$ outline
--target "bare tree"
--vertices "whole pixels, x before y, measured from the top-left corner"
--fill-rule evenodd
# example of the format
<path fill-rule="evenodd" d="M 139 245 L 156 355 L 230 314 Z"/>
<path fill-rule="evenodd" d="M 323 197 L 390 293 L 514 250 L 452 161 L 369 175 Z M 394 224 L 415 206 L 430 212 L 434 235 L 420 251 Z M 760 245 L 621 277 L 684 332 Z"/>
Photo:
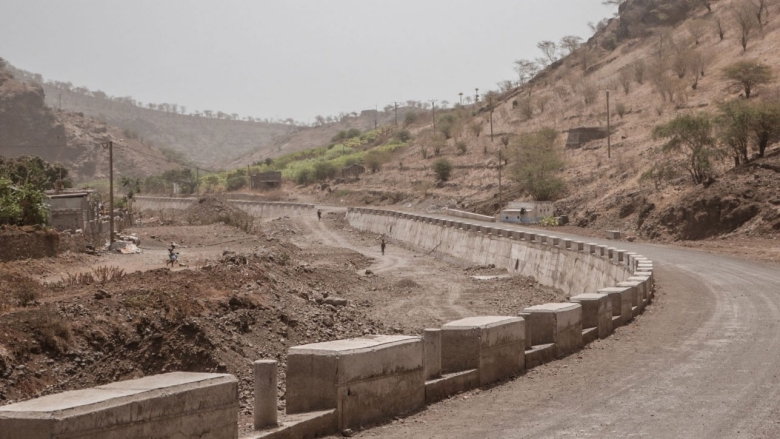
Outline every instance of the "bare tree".
<path fill-rule="evenodd" d="M 743 48 L 743 52 L 746 52 L 748 43 L 752 32 L 755 28 L 756 23 L 753 14 L 753 8 L 751 3 L 746 2 L 737 6 L 734 12 L 735 20 L 738 26 L 739 32 L 739 39 Z"/>
<path fill-rule="evenodd" d="M 714 26 L 717 33 L 720 39 L 722 42 L 725 36 L 725 29 L 721 18 L 719 17 L 714 17 L 713 20 Z"/>
<path fill-rule="evenodd" d="M 763 32 L 764 22 L 764 16 L 768 14 L 768 0 L 751 0 L 751 3 L 753 6 L 760 32 Z"/>
<path fill-rule="evenodd" d="M 631 67 L 633 71 L 634 76 L 634 80 L 639 84 L 643 84 L 646 67 L 644 60 L 640 59 L 631 64 Z"/>
<path fill-rule="evenodd" d="M 539 71 L 539 66 L 536 62 L 523 59 L 515 61 L 515 70 L 518 75 L 520 86 L 525 85 L 529 81 L 533 79 Z"/>
<path fill-rule="evenodd" d="M 540 113 L 544 113 L 550 101 L 550 97 L 547 95 L 543 95 L 545 96 L 541 96 L 537 97 L 536 101 L 536 105 L 540 112 Z"/>
<path fill-rule="evenodd" d="M 596 57 L 586 46 L 580 52 L 580 60 L 584 73 L 595 63 Z"/>
<path fill-rule="evenodd" d="M 699 45 L 701 39 L 704 35 L 706 31 L 706 26 L 701 20 L 695 19 L 690 22 L 688 26 L 688 30 L 696 45 Z"/>
<path fill-rule="evenodd" d="M 501 81 L 497 84 L 501 93 L 504 93 L 510 91 L 514 88 L 512 81 L 506 80 L 502 81 Z"/>
<path fill-rule="evenodd" d="M 670 65 L 671 69 L 675 72 L 680 79 L 684 78 L 688 72 L 690 64 L 691 57 L 692 52 L 688 50 L 683 50 L 676 53 L 672 59 Z"/>
<path fill-rule="evenodd" d="M 580 46 L 582 42 L 582 38 L 575 36 L 570 35 L 568 36 L 564 36 L 560 41 L 559 45 L 562 49 L 566 51 L 566 55 L 570 55 L 577 50 Z"/>
<path fill-rule="evenodd" d="M 590 106 L 595 103 L 598 98 L 598 88 L 590 82 L 584 81 L 579 85 L 580 92 L 583 97 L 584 102 L 586 106 Z"/>
<path fill-rule="evenodd" d="M 542 41 L 537 44 L 537 46 L 543 53 L 547 60 L 549 60 L 549 63 L 554 63 L 557 59 L 557 47 L 556 43 L 552 41 L 546 40 L 547 41 Z"/>
<path fill-rule="evenodd" d="M 632 73 L 629 66 L 625 66 L 619 70 L 618 75 L 618 79 L 623 89 L 625 94 L 629 94 L 630 90 L 630 86 L 632 78 Z"/>

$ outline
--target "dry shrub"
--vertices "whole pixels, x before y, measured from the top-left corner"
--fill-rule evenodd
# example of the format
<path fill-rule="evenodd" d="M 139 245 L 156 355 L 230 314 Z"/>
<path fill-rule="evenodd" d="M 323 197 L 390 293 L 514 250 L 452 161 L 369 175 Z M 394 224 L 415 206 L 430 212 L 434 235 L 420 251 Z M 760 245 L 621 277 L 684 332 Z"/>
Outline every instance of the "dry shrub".
<path fill-rule="evenodd" d="M 66 353 L 73 339 L 70 324 L 67 319 L 60 314 L 57 310 L 52 307 L 45 307 L 34 312 L 31 316 L 30 323 L 42 348 L 57 353 Z"/>
<path fill-rule="evenodd" d="M 66 276 L 60 284 L 66 286 L 91 285 L 97 283 L 106 283 L 123 278 L 125 274 L 124 270 L 118 267 L 112 266 L 98 266 L 92 270 L 92 272 L 79 273 L 75 274 L 66 273 Z"/>
<path fill-rule="evenodd" d="M 124 270 L 118 267 L 114 266 L 99 266 L 94 268 L 92 273 L 95 280 L 101 283 L 109 282 L 123 278 L 125 274 Z"/>
<path fill-rule="evenodd" d="M 25 307 L 35 303 L 39 296 L 39 292 L 40 284 L 28 277 L 16 275 L 0 276 L 0 312 L 4 312 L 16 306 Z"/>
<path fill-rule="evenodd" d="M 176 321 L 192 316 L 199 315 L 203 309 L 202 303 L 198 300 L 193 300 L 192 294 L 188 294 L 178 291 L 169 291 L 165 292 L 153 290 L 151 291 L 142 291 L 123 300 L 124 306 L 141 310 L 159 310 L 163 311 L 168 319 Z"/>

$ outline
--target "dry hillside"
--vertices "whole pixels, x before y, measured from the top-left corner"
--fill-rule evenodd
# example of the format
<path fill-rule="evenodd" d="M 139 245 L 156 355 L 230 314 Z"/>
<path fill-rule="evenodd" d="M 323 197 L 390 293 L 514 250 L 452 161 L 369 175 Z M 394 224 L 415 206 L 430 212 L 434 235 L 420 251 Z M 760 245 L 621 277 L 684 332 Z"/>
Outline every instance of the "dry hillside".
<path fill-rule="evenodd" d="M 719 103 L 743 98 L 724 76 L 723 68 L 738 61 L 751 60 L 764 63 L 780 74 L 780 57 L 775 50 L 780 37 L 780 4 L 771 1 L 763 16 L 761 29 L 755 22 L 745 51 L 742 47 L 737 12 L 743 0 L 722 0 L 710 3 L 711 11 L 702 2 L 630 0 L 620 6 L 620 18 L 602 22 L 596 35 L 570 54 L 552 63 L 528 83 L 495 96 L 492 114 L 494 139 L 490 138 L 490 107 L 485 101 L 449 112 L 456 120 L 451 137 L 444 144 L 442 133 L 432 133 L 430 111 L 423 122 L 408 127 L 416 137 L 412 145 L 396 153 L 380 172 L 366 174 L 357 182 L 337 182 L 332 193 L 312 190 L 337 202 L 400 203 L 427 206 L 451 205 L 493 215 L 507 200 L 529 198 L 511 178 L 517 140 L 522 134 L 552 126 L 559 134 L 556 144 L 566 163 L 561 171 L 566 183 L 566 194 L 556 202 L 556 214 L 567 215 L 575 225 L 600 229 L 616 227 L 647 238 L 697 239 L 733 232 L 747 234 L 774 235 L 780 228 L 777 194 L 780 183 L 780 162 L 776 146 L 770 146 L 765 157 L 736 168 L 730 155 L 715 163 L 714 183 L 696 186 L 681 168 L 662 178 L 642 178 L 653 166 L 671 158 L 662 152 L 663 140 L 653 140 L 652 129 L 681 115 L 717 114 Z M 611 96 L 612 144 L 609 158 L 606 137 L 566 147 L 568 132 L 589 127 L 606 132 L 606 91 Z M 437 184 L 431 165 L 442 156 L 454 164 L 451 180 Z M 497 155 L 502 147 L 509 160 L 503 171 L 503 203 L 499 203 Z M 674 63 L 680 53 L 688 60 L 695 58 L 700 64 L 685 71 Z M 772 84 L 759 88 L 750 101 L 770 99 Z M 636 65 L 644 66 L 642 79 L 637 77 Z M 442 145 L 439 156 L 432 151 L 435 144 Z M 459 143 L 466 146 L 464 154 L 455 146 Z M 481 131 L 472 129 L 473 124 L 482 124 Z M 718 22 L 725 37 L 720 39 Z"/>
<path fill-rule="evenodd" d="M 62 163 L 70 170 L 72 178 L 77 182 L 108 178 L 108 152 L 98 146 L 109 141 L 118 142 L 115 151 L 115 170 L 118 176 L 146 176 L 160 173 L 175 166 L 166 161 L 159 151 L 132 139 L 126 139 L 121 130 L 89 118 L 80 113 L 52 110 L 44 104 L 44 91 L 41 87 L 17 81 L 9 71 L 0 69 L 0 155 L 8 157 L 27 155 L 37 155 L 48 161 Z"/>

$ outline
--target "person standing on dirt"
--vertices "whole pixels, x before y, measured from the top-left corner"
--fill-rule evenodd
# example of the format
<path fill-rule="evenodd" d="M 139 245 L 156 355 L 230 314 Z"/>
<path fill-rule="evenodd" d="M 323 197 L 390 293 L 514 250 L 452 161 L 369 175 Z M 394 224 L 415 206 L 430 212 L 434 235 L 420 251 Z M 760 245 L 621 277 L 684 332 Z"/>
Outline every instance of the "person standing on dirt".
<path fill-rule="evenodd" d="M 321 209 L 318 209 L 317 212 L 318 221 L 321 221 L 322 213 Z"/>
<path fill-rule="evenodd" d="M 168 248 L 169 254 L 169 259 L 166 263 L 166 267 L 169 263 L 170 264 L 172 268 L 177 260 L 179 255 L 175 250 L 176 246 L 175 242 L 171 242 L 171 245 L 169 249 Z"/>
<path fill-rule="evenodd" d="M 380 246 L 381 246 L 381 251 L 383 256 L 385 253 L 386 246 L 386 242 L 384 238 L 382 238 Z"/>

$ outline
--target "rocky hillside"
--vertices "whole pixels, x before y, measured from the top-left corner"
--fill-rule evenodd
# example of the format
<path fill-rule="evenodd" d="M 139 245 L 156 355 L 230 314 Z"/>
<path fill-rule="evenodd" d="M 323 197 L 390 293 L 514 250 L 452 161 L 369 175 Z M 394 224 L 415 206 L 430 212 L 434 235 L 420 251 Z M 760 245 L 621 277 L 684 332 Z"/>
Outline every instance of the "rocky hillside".
<path fill-rule="evenodd" d="M 98 145 L 111 141 L 116 142 L 115 153 L 115 171 L 118 176 L 145 176 L 157 174 L 178 166 L 167 161 L 160 151 L 133 139 L 126 139 L 122 130 L 87 117 L 80 113 L 53 110 L 45 105 L 45 93 L 41 86 L 20 82 L 7 70 L 0 69 L 0 155 L 11 157 L 26 155 L 37 155 L 48 161 L 62 163 L 69 169 L 75 182 L 108 178 L 108 152 Z"/>

